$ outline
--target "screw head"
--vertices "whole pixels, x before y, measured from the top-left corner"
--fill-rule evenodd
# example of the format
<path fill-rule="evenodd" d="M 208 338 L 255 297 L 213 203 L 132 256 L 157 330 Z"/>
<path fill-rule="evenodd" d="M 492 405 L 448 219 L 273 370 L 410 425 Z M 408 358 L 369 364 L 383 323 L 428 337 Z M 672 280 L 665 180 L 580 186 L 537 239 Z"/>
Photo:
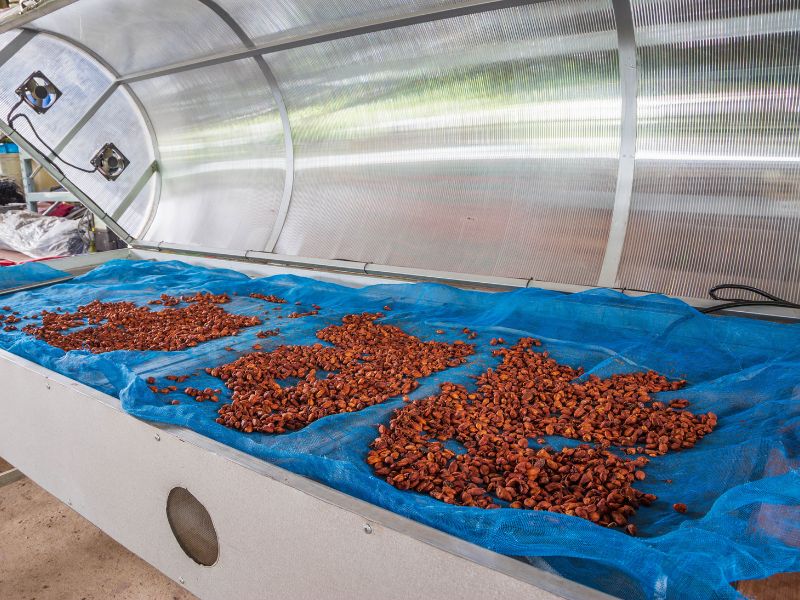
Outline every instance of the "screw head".
<path fill-rule="evenodd" d="M 363 529 L 366 534 L 371 534 L 373 531 L 373 529 L 371 525 L 367 523 L 366 522 L 363 526 Z"/>
<path fill-rule="evenodd" d="M 185 579 L 183 577 L 179 577 L 178 580 L 178 581 L 181 585 L 185 585 Z"/>
<path fill-rule="evenodd" d="M 154 438 L 156 441 L 160 441 L 160 439 L 161 439 L 159 434 L 157 432 L 154 436 Z"/>

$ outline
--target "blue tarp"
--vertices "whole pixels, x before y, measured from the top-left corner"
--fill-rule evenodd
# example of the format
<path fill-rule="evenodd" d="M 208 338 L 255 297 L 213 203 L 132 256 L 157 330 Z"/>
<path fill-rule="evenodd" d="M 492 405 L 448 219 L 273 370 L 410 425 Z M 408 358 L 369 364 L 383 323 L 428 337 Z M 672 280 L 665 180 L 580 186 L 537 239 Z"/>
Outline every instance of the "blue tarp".
<path fill-rule="evenodd" d="M 61 278 L 68 277 L 68 273 L 53 268 L 38 262 L 32 262 L 14 266 L 0 267 L 0 292 L 32 284 L 40 283 Z"/>
<path fill-rule="evenodd" d="M 436 284 L 379 285 L 358 290 L 290 275 L 253 280 L 233 271 L 194 267 L 178 262 L 115 261 L 70 282 L 5 298 L 7 304 L 24 307 L 25 314 L 56 307 L 72 310 L 94 299 L 131 301 L 142 305 L 164 293 L 178 295 L 200 291 L 235 294 L 226 311 L 265 317 L 264 325 L 181 352 L 116 352 L 97 356 L 81 350 L 65 353 L 19 331 L 0 333 L 1 347 L 121 399 L 125 411 L 143 419 L 185 426 L 226 444 L 357 497 L 501 553 L 518 557 L 623 598 L 736 598 L 731 582 L 800 569 L 800 354 L 798 326 L 702 315 L 682 302 L 657 295 L 634 299 L 605 289 L 570 295 L 530 289 L 496 294 L 460 290 Z M 364 460 L 379 423 L 388 423 L 392 412 L 404 404 L 400 398 L 354 413 L 326 417 L 299 431 L 282 435 L 244 434 L 215 423 L 217 404 L 195 402 L 179 392 L 167 396 L 152 393 L 144 380 L 151 375 L 166 387 L 165 376 L 201 372 L 184 386 L 223 388 L 223 402 L 230 397 L 227 389 L 201 369 L 228 363 L 260 342 L 266 350 L 281 344 L 316 344 L 315 332 L 351 313 L 380 312 L 387 303 L 393 309 L 383 320 L 425 340 L 462 339 L 464 326 L 479 333 L 477 351 L 467 364 L 424 379 L 411 398 L 433 394 L 444 380 L 474 386 L 473 376 L 498 363 L 487 341 L 500 336 L 513 344 L 519 337 L 534 336 L 559 361 L 601 376 L 649 369 L 689 382 L 684 390 L 659 394 L 658 399 L 688 398 L 693 413 L 715 412 L 720 424 L 693 449 L 652 459 L 638 488 L 659 497 L 654 506 L 641 508 L 633 520 L 641 533 L 636 538 L 575 517 L 545 512 L 509 509 L 490 510 L 446 505 L 426 495 L 400 491 L 375 476 Z M 281 295 L 300 311 L 319 303 L 320 315 L 296 319 L 278 319 L 273 306 L 249 297 L 250 292 Z M 279 337 L 257 339 L 257 330 L 279 328 Z M 678 502 L 689 505 L 685 516 L 671 509 Z"/>

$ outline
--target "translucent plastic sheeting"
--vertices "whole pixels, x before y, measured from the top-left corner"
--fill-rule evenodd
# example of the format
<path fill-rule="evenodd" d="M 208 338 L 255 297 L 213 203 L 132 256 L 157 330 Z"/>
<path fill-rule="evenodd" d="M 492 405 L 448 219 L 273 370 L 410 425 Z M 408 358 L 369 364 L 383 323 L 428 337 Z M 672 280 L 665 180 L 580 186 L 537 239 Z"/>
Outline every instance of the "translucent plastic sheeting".
<path fill-rule="evenodd" d="M 284 132 L 277 107 L 262 73 L 254 60 L 248 59 L 136 83 L 131 87 L 141 100 L 157 129 L 161 155 L 160 168 L 163 184 L 157 213 L 145 237 L 154 242 L 164 241 L 243 250 L 264 249 L 276 219 L 284 187 L 287 166 L 284 151 Z"/>
<path fill-rule="evenodd" d="M 133 2 L 118 0 L 81 0 L 35 20 L 36 27 L 63 35 L 83 44 L 102 57 L 117 71 L 123 75 L 193 58 L 220 51 L 242 49 L 240 41 L 224 22 L 207 7 L 195 0 L 140 0 Z"/>
<path fill-rule="evenodd" d="M 233 271 L 204 269 L 175 262 L 160 263 L 116 261 L 65 284 L 10 296 L 6 302 L 30 314 L 57 306 L 71 310 L 94 299 L 132 301 L 142 305 L 164 293 L 175 295 L 201 291 L 237 294 L 225 308 L 233 313 L 262 315 L 264 325 L 181 352 L 116 352 L 99 356 L 82 351 L 65 353 L 19 331 L 0 333 L 0 347 L 120 398 L 125 411 L 144 419 L 184 426 L 248 453 L 372 503 L 496 551 L 516 556 L 626 599 L 736 598 L 730 582 L 800 569 L 800 350 L 797 346 L 799 327 L 725 317 L 707 317 L 678 301 L 656 296 L 634 299 L 603 289 L 570 296 L 530 289 L 498 294 L 459 290 L 435 284 L 385 285 L 354 289 L 292 276 L 254 280 Z M 267 351 L 281 344 L 317 343 L 315 332 L 348 314 L 381 311 L 387 303 L 392 309 L 383 320 L 425 340 L 461 340 L 464 326 L 478 332 L 476 355 L 465 365 L 422 380 L 412 399 L 431 395 L 446 381 L 475 386 L 470 377 L 497 363 L 488 341 L 500 335 L 510 342 L 532 335 L 559 361 L 601 376 L 650 369 L 689 382 L 684 390 L 656 395 L 660 401 L 687 397 L 695 414 L 713 411 L 719 416 L 719 426 L 693 449 L 652 459 L 639 489 L 659 496 L 654 506 L 639 509 L 634 520 L 640 532 L 639 538 L 563 514 L 511 509 L 487 510 L 447 505 L 424 495 L 399 491 L 374 475 L 364 459 L 379 423 L 388 423 L 393 410 L 404 405 L 400 398 L 354 413 L 323 418 L 300 431 L 282 435 L 244 434 L 215 423 L 217 403 L 198 403 L 182 394 L 155 395 L 144 380 L 152 375 L 165 388 L 165 375 L 180 375 L 231 362 L 260 342 Z M 279 320 L 273 305 L 248 297 L 253 291 L 287 298 L 291 310 L 307 310 L 314 302 L 322 307 L 318 316 Z M 222 402 L 229 401 L 228 390 L 216 379 L 202 373 L 188 380 L 185 386 L 223 388 Z M 280 328 L 280 336 L 263 340 L 255 334 L 265 328 Z M 672 503 L 687 503 L 688 514 L 674 512 Z M 555 447 L 566 440 L 549 439 Z"/>
<path fill-rule="evenodd" d="M 57 217 L 44 216 L 26 211 L 10 211 L 0 215 L 0 249 L 16 251 L 34 258 L 50 258 L 83 254 L 87 252 L 91 243 L 89 219 L 85 216 L 77 220 Z"/>
<path fill-rule="evenodd" d="M 296 170 L 291 204 L 276 253 L 465 273 L 595 286 L 602 264 L 615 195 L 620 137 L 620 94 L 613 7 L 607 0 L 571 1 L 535 4 L 365 34 L 267 55 L 281 88 L 291 118 Z"/>
<path fill-rule="evenodd" d="M 157 186 L 158 175 L 153 175 L 148 182 L 118 219 L 118 224 L 126 231 L 130 232 L 134 238 L 139 238 L 147 228 L 148 222 L 147 217 L 152 214 L 154 205 Z"/>
<path fill-rule="evenodd" d="M 627 238 L 617 283 L 624 288 L 658 290 L 675 296 L 703 297 L 709 288 L 722 282 L 754 285 L 794 301 L 800 300 L 800 150 L 797 133 L 800 128 L 800 6 L 796 1 L 755 2 L 660 0 L 633 0 L 632 7 L 636 33 L 639 75 L 636 169 Z"/>

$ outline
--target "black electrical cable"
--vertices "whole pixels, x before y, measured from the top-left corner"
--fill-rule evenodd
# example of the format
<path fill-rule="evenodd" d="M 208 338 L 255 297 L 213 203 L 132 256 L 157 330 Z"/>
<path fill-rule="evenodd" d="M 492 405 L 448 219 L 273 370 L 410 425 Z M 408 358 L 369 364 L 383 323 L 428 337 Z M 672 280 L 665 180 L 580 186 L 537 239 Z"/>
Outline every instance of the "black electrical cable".
<path fill-rule="evenodd" d="M 800 304 L 791 302 L 778 297 L 757 288 L 751 286 L 735 284 L 723 284 L 714 287 L 708 292 L 712 299 L 725 302 L 721 304 L 701 310 L 702 313 L 710 314 L 722 310 L 746 306 L 769 306 L 796 309 L 800 309 Z M 719 292 L 723 290 L 735 290 L 746 291 L 765 298 L 765 300 L 751 300 L 743 298 L 732 298 L 720 297 Z"/>
<path fill-rule="evenodd" d="M 54 157 L 66 165 L 70 167 L 85 173 L 91 174 L 98 171 L 98 166 L 90 170 L 81 167 L 71 163 L 64 159 L 51 147 L 45 142 L 37 132 L 32 122 L 28 116 L 24 114 L 18 114 L 11 118 L 9 125 L 14 131 L 18 131 L 13 126 L 13 122 L 18 119 L 22 119 L 26 121 L 37 139 Z M 56 167 L 62 175 L 65 173 Z"/>
<path fill-rule="evenodd" d="M 89 170 L 73 164 L 62 158 L 55 149 L 45 142 L 36 130 L 32 122 L 28 116 L 22 113 L 12 116 L 19 106 L 23 103 L 24 99 L 21 98 L 19 102 L 12 108 L 7 117 L 7 122 L 10 128 L 17 133 L 20 132 L 14 128 L 13 122 L 19 119 L 23 119 L 27 123 L 37 140 L 49 151 L 52 156 L 68 166 L 82 172 L 90 174 L 97 172 L 99 167 Z M 66 174 L 56 165 L 52 163 L 54 168 L 63 176 Z"/>
<path fill-rule="evenodd" d="M 12 117 L 13 113 L 21 106 L 25 99 L 21 97 L 19 101 L 11 108 L 6 118 L 6 123 L 10 124 Z"/>

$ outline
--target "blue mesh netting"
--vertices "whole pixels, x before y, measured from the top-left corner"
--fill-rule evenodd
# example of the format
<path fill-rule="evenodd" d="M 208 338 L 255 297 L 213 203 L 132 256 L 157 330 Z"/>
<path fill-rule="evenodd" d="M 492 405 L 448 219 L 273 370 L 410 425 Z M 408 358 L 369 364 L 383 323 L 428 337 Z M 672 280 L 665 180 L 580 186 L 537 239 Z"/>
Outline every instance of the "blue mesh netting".
<path fill-rule="evenodd" d="M 16 266 L 0 267 L 0 291 L 13 289 L 25 285 L 34 284 L 61 278 L 68 277 L 69 274 L 52 268 L 44 264 L 35 262 L 31 262 Z"/>
<path fill-rule="evenodd" d="M 233 313 L 268 315 L 264 325 L 181 352 L 118 352 L 100 355 L 79 351 L 65 353 L 19 332 L 0 332 L 1 347 L 121 399 L 126 411 L 143 419 L 185 426 L 248 453 L 352 495 L 496 551 L 513 556 L 624 598 L 736 598 L 731 582 L 800 569 L 800 355 L 798 327 L 733 318 L 706 317 L 679 301 L 657 296 L 634 299 L 606 290 L 567 295 L 533 289 L 494 294 L 460 290 L 436 284 L 380 285 L 357 290 L 290 275 L 254 280 L 233 271 L 193 267 L 177 262 L 162 263 L 115 261 L 69 283 L 7 297 L 5 303 L 23 307 L 23 315 L 56 306 L 71 310 L 93 299 L 127 300 L 143 304 L 163 293 L 175 295 L 199 291 L 238 294 L 225 308 Z M 324 418 L 297 432 L 276 436 L 238 433 L 214 422 L 218 404 L 194 402 L 179 392 L 166 396 L 152 393 L 144 380 L 153 375 L 163 387 L 165 375 L 179 375 L 232 361 L 258 342 L 267 350 L 279 344 L 316 343 L 315 332 L 351 313 L 381 311 L 389 303 L 393 309 L 384 319 L 423 339 L 463 339 L 462 327 L 479 332 L 477 354 L 465 365 L 424 379 L 411 398 L 433 394 L 443 380 L 472 385 L 472 376 L 497 363 L 487 342 L 492 337 L 537 337 L 557 360 L 599 375 L 651 369 L 690 382 L 685 390 L 660 394 L 663 399 L 686 397 L 694 413 L 713 411 L 719 416 L 719 426 L 693 449 L 652 459 L 638 488 L 660 497 L 653 506 L 640 509 L 634 519 L 641 535 L 634 537 L 561 514 L 509 509 L 494 510 L 449 506 L 424 495 L 399 491 L 374 475 L 364 459 L 379 423 L 387 423 L 393 410 L 404 404 L 400 398 L 359 412 Z M 272 306 L 248 296 L 251 292 L 276 294 L 307 309 L 314 303 L 323 306 L 319 316 L 278 320 Z M 223 387 L 223 401 L 230 397 L 221 382 L 202 372 L 184 384 L 196 387 Z M 258 340 L 256 331 L 278 327 L 279 337 Z M 688 504 L 689 512 L 682 516 L 670 507 L 677 502 Z"/>

